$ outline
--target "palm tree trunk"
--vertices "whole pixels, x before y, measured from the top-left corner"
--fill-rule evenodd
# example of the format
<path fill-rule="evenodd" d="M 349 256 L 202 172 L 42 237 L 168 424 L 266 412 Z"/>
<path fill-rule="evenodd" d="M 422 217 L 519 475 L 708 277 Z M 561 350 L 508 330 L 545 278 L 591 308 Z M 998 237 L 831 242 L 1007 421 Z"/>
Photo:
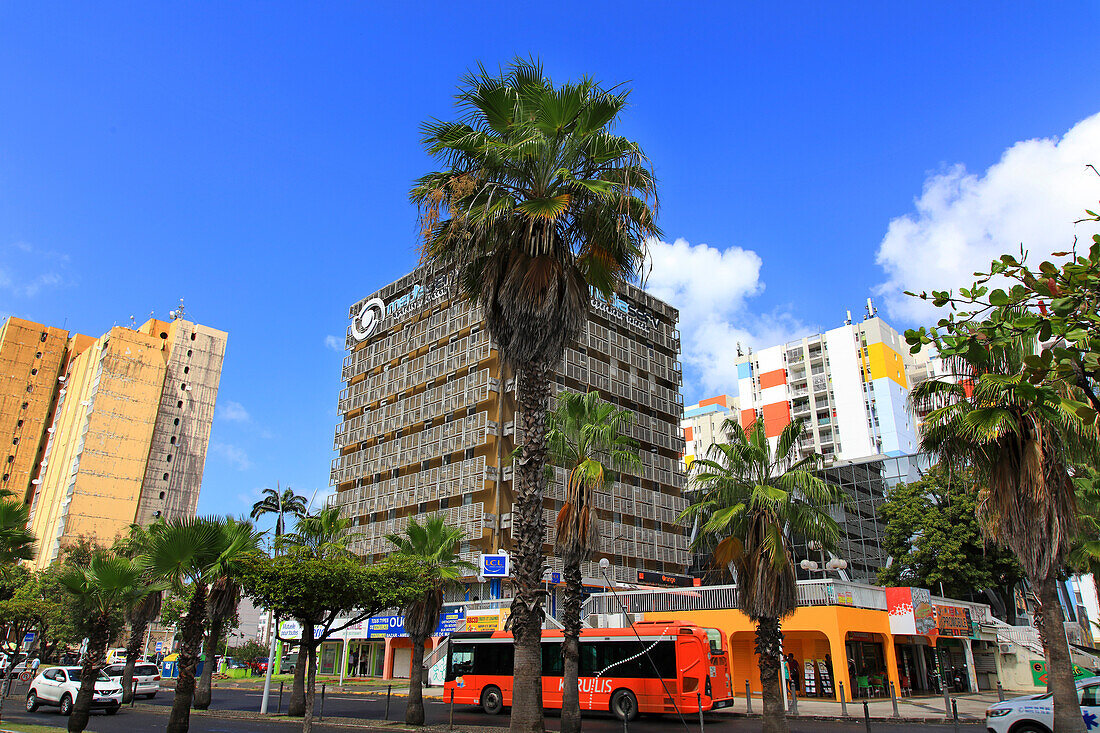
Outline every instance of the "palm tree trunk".
<path fill-rule="evenodd" d="M 187 613 L 182 622 L 181 639 L 179 654 L 179 674 L 169 720 L 166 729 L 166 733 L 186 733 L 189 729 L 189 715 L 195 688 L 195 676 L 205 623 L 207 587 L 197 583 Z"/>
<path fill-rule="evenodd" d="M 71 733 L 82 733 L 88 724 L 90 707 L 94 694 L 94 685 L 99 672 L 103 668 L 105 652 L 108 641 L 110 619 L 105 617 L 101 617 L 90 627 L 89 640 L 81 672 L 81 682 L 71 715 L 68 720 L 67 730 Z"/>
<path fill-rule="evenodd" d="M 415 725 L 424 725 L 425 715 L 422 686 L 423 676 L 422 672 L 425 652 L 426 637 L 419 636 L 412 639 L 412 659 L 408 698 L 406 707 L 405 720 L 406 724 Z"/>
<path fill-rule="evenodd" d="M 193 705 L 195 709 L 204 710 L 208 709 L 211 703 L 212 695 L 212 676 L 215 670 L 215 658 L 218 642 L 222 633 L 225 619 L 216 615 L 210 619 L 210 629 L 204 641 L 204 654 L 206 661 L 196 687 Z"/>
<path fill-rule="evenodd" d="M 562 610 L 562 621 L 564 628 L 564 636 L 562 649 L 563 663 L 563 679 L 561 721 L 561 733 L 580 733 L 582 727 L 579 694 L 579 655 L 580 613 L 583 595 L 581 570 L 579 558 L 566 558 L 564 573 L 566 584 Z"/>
<path fill-rule="evenodd" d="M 763 701 L 763 712 L 762 729 L 763 733 L 788 733 L 788 727 L 783 703 L 780 676 L 782 645 L 782 636 L 779 620 L 775 618 L 758 619 L 755 640 L 755 649 L 757 654 Z"/>
<path fill-rule="evenodd" d="M 134 670 L 148 624 L 146 617 L 142 615 L 133 619 L 126 649 L 126 659 L 121 682 L 123 690 L 122 704 L 129 704 L 134 697 L 133 682 L 133 676 Z"/>
<path fill-rule="evenodd" d="M 311 733 L 312 729 L 315 695 L 316 669 L 316 642 L 313 638 L 313 624 L 309 624 L 308 628 L 303 625 L 303 645 L 307 658 L 307 679 L 305 693 L 305 703 L 302 732 Z M 309 637 L 305 636 L 306 631 L 310 632 Z M 309 640 L 308 645 L 305 639 Z"/>
<path fill-rule="evenodd" d="M 1072 669 L 1072 660 L 1064 628 L 1057 588 L 1057 577 L 1052 573 L 1038 583 L 1042 620 L 1048 665 L 1047 669 L 1048 683 L 1053 696 L 1054 710 L 1054 722 L 1053 733 L 1077 733 L 1085 730 Z"/>
<path fill-rule="evenodd" d="M 519 368 L 517 398 L 520 416 L 518 422 L 522 432 L 519 438 L 520 454 L 516 460 L 512 531 L 514 558 L 513 574 L 517 594 L 511 605 L 511 622 L 515 647 L 512 712 L 510 723 L 510 733 L 544 733 L 541 673 L 541 635 L 543 620 L 542 566 L 545 531 L 543 512 L 543 472 L 546 460 L 548 372 L 540 368 Z"/>
<path fill-rule="evenodd" d="M 293 718 L 299 718 L 306 714 L 306 658 L 306 638 L 312 638 L 313 632 L 313 624 L 299 620 L 301 624 L 301 642 L 298 646 L 298 663 L 294 667 L 294 684 L 290 689 L 290 701 L 287 705 L 286 714 Z M 309 636 L 305 636 L 308 630 Z"/>

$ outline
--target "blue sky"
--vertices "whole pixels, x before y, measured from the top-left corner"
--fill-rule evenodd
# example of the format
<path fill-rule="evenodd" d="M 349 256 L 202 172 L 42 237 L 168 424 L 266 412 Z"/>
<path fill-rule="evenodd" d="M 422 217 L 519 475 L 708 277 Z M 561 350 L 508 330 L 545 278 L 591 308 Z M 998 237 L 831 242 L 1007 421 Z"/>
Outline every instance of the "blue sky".
<path fill-rule="evenodd" d="M 555 80 L 586 75 L 634 89 L 621 131 L 643 143 L 660 177 L 662 243 L 654 246 L 653 289 L 684 308 L 685 402 L 731 388 L 729 357 L 736 339 L 760 346 L 838 323 L 873 294 L 896 326 L 909 326 L 927 315 L 905 303 L 899 290 L 955 279 L 1020 241 L 1048 251 L 1065 243 L 1073 215 L 1100 198 L 1100 179 L 1089 178 L 1082 166 L 1100 156 L 1100 77 L 1096 73 L 1095 38 L 1100 12 L 1096 3 L 972 3 L 770 4 L 766 11 L 747 3 L 559 3 L 535 15 L 523 4 L 105 3 L 4 3 L 0 18 L 0 311 L 95 335 L 153 312 L 163 318 L 182 296 L 193 318 L 231 334 L 199 510 L 240 513 L 261 488 L 281 481 L 307 494 L 326 489 L 342 355 L 325 344 L 344 333 L 348 305 L 408 270 L 415 262 L 415 212 L 406 201 L 410 181 L 431 167 L 417 140 L 421 120 L 452 115 L 452 94 L 460 76 L 478 61 L 494 66 L 518 55 L 536 54 Z"/>

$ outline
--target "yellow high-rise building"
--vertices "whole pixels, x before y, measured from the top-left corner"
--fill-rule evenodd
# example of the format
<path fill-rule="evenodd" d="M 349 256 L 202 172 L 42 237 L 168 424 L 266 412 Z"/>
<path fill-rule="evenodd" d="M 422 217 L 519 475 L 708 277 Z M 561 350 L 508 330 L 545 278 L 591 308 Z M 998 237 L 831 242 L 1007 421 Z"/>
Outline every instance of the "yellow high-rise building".
<path fill-rule="evenodd" d="M 170 322 L 153 319 L 136 329 L 116 327 L 97 339 L 10 317 L 0 332 L 0 440 L 12 436 L 1 485 L 24 499 L 32 508 L 29 526 L 37 538 L 35 567 L 44 567 L 57 558 L 68 544 L 82 535 L 108 545 L 133 522 L 147 523 L 157 517 L 189 516 L 195 514 L 228 334 L 178 318 Z"/>

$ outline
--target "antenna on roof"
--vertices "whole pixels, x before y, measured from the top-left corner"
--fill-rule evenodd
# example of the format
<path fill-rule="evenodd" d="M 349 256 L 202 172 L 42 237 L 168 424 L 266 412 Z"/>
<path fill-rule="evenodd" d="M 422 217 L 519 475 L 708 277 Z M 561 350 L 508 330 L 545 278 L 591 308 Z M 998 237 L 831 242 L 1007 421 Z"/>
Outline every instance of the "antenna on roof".
<path fill-rule="evenodd" d="M 132 330 L 136 328 L 136 323 L 134 315 L 131 314 L 129 318 L 130 318 L 130 322 Z"/>
<path fill-rule="evenodd" d="M 185 309 L 184 300 L 181 296 L 178 307 L 174 310 L 170 311 L 169 316 L 174 320 L 182 320 L 185 316 Z"/>
<path fill-rule="evenodd" d="M 866 304 L 867 318 L 874 318 L 876 314 L 876 310 L 875 309 L 871 298 L 867 298 Z"/>
<path fill-rule="evenodd" d="M 845 325 L 851 325 L 852 323 L 852 315 L 850 310 L 846 310 L 846 316 Z"/>
<path fill-rule="evenodd" d="M 737 356 L 739 357 L 743 356 L 742 346 L 739 340 L 736 344 L 737 350 Z"/>

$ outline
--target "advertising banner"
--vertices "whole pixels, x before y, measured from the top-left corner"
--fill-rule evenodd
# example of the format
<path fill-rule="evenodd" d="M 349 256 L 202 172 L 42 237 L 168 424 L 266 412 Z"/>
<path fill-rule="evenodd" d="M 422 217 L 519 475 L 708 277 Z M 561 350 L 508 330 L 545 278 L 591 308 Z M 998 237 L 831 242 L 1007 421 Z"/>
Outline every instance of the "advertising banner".
<path fill-rule="evenodd" d="M 969 609 L 963 607 L 935 605 L 935 614 L 936 632 L 939 636 L 948 637 L 971 637 L 975 632 Z"/>
<path fill-rule="evenodd" d="M 499 611 L 494 611 L 487 614 L 471 615 L 466 618 L 466 631 L 497 631 L 501 621 L 501 615 Z"/>
<path fill-rule="evenodd" d="M 929 635 L 936 627 L 935 613 L 931 604 L 930 591 L 922 588 L 904 587 L 886 587 L 885 592 L 891 633 L 895 635 Z"/>

